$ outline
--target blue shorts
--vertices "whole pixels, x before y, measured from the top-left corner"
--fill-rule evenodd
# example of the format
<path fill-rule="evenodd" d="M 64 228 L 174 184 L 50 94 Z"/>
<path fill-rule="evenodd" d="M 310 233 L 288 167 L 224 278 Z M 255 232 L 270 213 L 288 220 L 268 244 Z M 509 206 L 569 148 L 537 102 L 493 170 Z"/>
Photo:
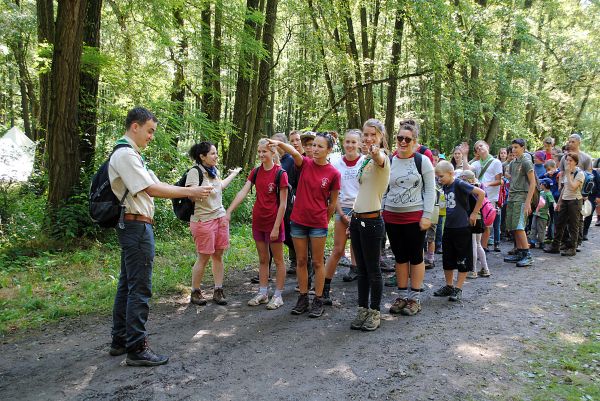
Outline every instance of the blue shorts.
<path fill-rule="evenodd" d="M 326 228 L 318 228 L 310 227 L 299 224 L 292 221 L 291 224 L 291 234 L 290 232 L 292 238 L 308 238 L 306 237 L 314 238 L 318 238 L 327 237 L 328 229 Z"/>
<path fill-rule="evenodd" d="M 342 207 L 342 211 L 347 217 L 351 217 L 351 213 L 353 209 L 352 207 Z M 335 217 L 335 221 L 341 221 L 341 217 L 337 211 L 337 208 L 336 210 Z"/>

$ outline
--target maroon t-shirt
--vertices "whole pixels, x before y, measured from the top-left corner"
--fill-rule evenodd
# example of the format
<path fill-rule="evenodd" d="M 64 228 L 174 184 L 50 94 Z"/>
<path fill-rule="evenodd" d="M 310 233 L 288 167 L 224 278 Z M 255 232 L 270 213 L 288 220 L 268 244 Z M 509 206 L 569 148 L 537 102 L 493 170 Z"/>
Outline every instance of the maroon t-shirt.
<path fill-rule="evenodd" d="M 325 165 L 318 165 L 311 159 L 307 157 L 303 157 L 304 160 L 299 172 L 300 177 L 296 193 L 296 197 L 293 210 L 290 219 L 295 223 L 309 227 L 316 228 L 328 228 L 328 218 L 327 214 L 328 200 L 332 191 L 340 189 L 341 181 L 341 175 L 339 171 L 329 163 Z"/>
<path fill-rule="evenodd" d="M 270 232 L 273 228 L 277 216 L 278 206 L 277 195 L 275 182 L 277 171 L 283 168 L 278 165 L 267 171 L 261 165 L 257 167 L 258 170 L 255 183 L 256 201 L 253 207 L 252 216 L 252 225 L 255 230 L 266 232 Z M 287 173 L 285 171 L 281 174 L 279 188 L 287 188 L 288 182 Z M 250 173 L 247 180 L 252 182 L 252 177 L 254 173 L 254 168 Z"/>

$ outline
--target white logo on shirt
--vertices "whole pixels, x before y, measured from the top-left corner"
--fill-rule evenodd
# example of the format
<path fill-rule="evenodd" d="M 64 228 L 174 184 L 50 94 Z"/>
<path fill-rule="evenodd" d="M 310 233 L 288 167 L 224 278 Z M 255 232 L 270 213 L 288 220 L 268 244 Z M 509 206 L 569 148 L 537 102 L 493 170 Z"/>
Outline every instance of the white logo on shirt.
<path fill-rule="evenodd" d="M 326 189 L 328 187 L 329 183 L 329 179 L 325 177 L 326 178 L 322 178 L 321 184 L 321 188 L 324 189 Z"/>
<path fill-rule="evenodd" d="M 268 192 L 269 194 L 275 192 L 275 183 L 269 183 L 268 186 Z"/>
<path fill-rule="evenodd" d="M 446 201 L 446 207 L 447 209 L 451 209 L 455 208 L 456 204 L 455 194 L 454 192 L 450 192 L 447 194 Z"/>

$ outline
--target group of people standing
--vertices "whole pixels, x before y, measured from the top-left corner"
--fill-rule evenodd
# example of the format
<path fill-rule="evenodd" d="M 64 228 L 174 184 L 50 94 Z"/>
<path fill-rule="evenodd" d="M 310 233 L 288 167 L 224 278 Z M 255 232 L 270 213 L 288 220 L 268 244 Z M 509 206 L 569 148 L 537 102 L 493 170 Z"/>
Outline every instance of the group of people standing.
<path fill-rule="evenodd" d="M 211 260 L 214 282 L 213 301 L 223 306 L 228 302 L 223 289 L 223 253 L 229 246 L 229 222 L 232 215 L 254 187 L 256 195 L 252 213 L 252 233 L 259 259 L 258 291 L 247 303 L 251 306 L 265 305 L 268 310 L 284 306 L 283 291 L 287 272 L 296 274 L 299 294 L 291 313 L 316 318 L 323 314 L 324 306 L 332 303 L 331 282 L 349 237 L 351 244 L 352 273 L 345 278 L 357 280 L 358 308 L 350 328 L 371 332 L 380 326 L 383 283 L 380 260 L 387 238 L 395 260 L 395 282 L 400 294 L 390 307 L 390 313 L 411 316 L 422 311 L 421 298 L 426 267 L 432 267 L 432 257 L 440 231 L 445 284 L 434 292 L 434 296 L 448 296 L 450 301 L 461 301 L 463 283 L 479 259 L 483 278 L 490 275 L 481 245 L 486 244 L 492 230 L 496 248 L 500 237 L 500 222 L 478 232 L 474 229 L 482 219 L 480 211 L 487 200 L 497 205 L 505 175 L 501 161 L 489 155 L 489 146 L 482 140 L 475 144 L 476 159 L 470 163 L 463 147 L 454 152 L 452 163 L 441 159 L 440 155 L 419 144 L 419 124 L 413 120 L 403 120 L 395 137 L 396 145 L 392 152 L 388 146 L 385 125 L 377 119 L 368 119 L 361 129 L 348 130 L 343 139 L 343 154 L 337 152 L 338 134 L 330 132 L 277 134 L 259 141 L 257 151 L 260 164 L 250 171 L 244 185 L 227 208 L 222 203 L 222 192 L 241 170 L 235 168 L 225 179 L 219 174 L 217 148 L 208 141 L 193 145 L 189 154 L 196 164 L 187 173 L 186 188 L 163 184 L 146 168 L 139 152 L 152 140 L 157 119 L 147 109 L 137 108 L 129 111 L 124 139 L 133 147 L 115 151 L 110 161 L 111 185 L 116 196 L 123 196 L 124 188 L 129 190 L 125 197 L 125 228 L 117 228 L 122 249 L 121 274 L 114 308 L 111 355 L 126 354 L 129 365 L 155 365 L 168 362 L 168 357 L 154 353 L 147 344 L 145 326 L 151 289 L 151 275 L 154 252 L 152 231 L 153 197 L 188 197 L 194 201 L 194 212 L 189 222 L 198 257 L 192 271 L 191 303 L 199 305 L 208 303 L 201 288 L 205 268 Z M 519 265 L 527 266 L 530 255 L 524 230 L 536 181 L 530 177 L 534 165 L 524 158 L 525 144 L 521 138 L 512 142 L 513 161 L 508 169 L 511 183 L 506 210 L 506 228 L 513 232 L 517 251 L 512 257 Z M 325 247 L 330 219 L 335 215 L 334 248 L 325 260 Z M 270 265 L 272 259 L 276 267 L 274 294 L 269 297 Z M 288 247 L 291 265 L 286 273 L 283 244 Z M 137 207 L 142 200 L 148 207 Z M 567 183 L 579 180 L 566 177 Z M 458 271 L 455 283 L 454 270 Z"/>

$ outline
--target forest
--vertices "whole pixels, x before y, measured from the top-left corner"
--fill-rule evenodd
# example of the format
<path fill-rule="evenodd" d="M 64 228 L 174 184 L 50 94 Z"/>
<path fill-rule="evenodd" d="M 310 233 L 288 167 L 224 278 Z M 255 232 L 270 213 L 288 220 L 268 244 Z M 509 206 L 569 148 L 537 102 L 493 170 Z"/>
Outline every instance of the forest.
<path fill-rule="evenodd" d="M 29 239 L 39 231 L 54 239 L 71 239 L 97 235 L 86 214 L 86 198 L 90 177 L 122 134 L 124 116 L 129 108 L 142 104 L 159 116 L 159 130 L 146 155 L 152 168 L 165 182 L 174 182 L 190 163 L 184 153 L 192 143 L 205 139 L 217 143 L 223 168 L 253 166 L 258 138 L 295 129 L 343 131 L 358 127 L 371 116 L 383 120 L 391 139 L 399 119 L 411 116 L 422 123 L 422 143 L 448 152 L 461 141 L 487 140 L 494 151 L 515 136 L 528 139 L 531 148 L 538 147 L 545 136 L 553 136 L 560 144 L 573 130 L 582 133 L 585 151 L 597 149 L 600 136 L 600 2 L 596 0 L 300 0 L 290 1 L 268 0 L 3 0 L 0 4 L 0 133 L 18 125 L 36 145 L 34 173 L 26 185 L 2 182 L 0 206 L 0 243 L 6 245 Z M 166 203 L 157 219 L 173 221 Z"/>

